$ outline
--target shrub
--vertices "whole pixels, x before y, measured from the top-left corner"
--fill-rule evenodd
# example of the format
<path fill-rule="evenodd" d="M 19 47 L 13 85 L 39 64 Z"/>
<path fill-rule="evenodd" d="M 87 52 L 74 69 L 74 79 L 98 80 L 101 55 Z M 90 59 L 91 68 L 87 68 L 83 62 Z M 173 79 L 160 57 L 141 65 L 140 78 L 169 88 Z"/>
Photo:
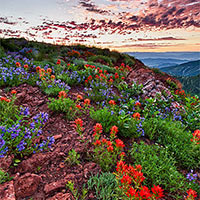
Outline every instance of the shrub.
<path fill-rule="evenodd" d="M 64 97 L 62 97 L 58 99 L 53 98 L 49 98 L 50 102 L 49 104 L 48 102 L 48 105 L 49 109 L 50 109 L 57 112 L 64 112 L 66 114 L 66 118 L 69 120 L 73 120 L 77 113 L 76 105 L 74 101 L 72 99 Z"/>
<path fill-rule="evenodd" d="M 94 111 L 96 110 L 92 109 L 91 109 L 90 113 L 90 117 L 99 123 L 101 123 L 105 132 L 108 133 L 110 129 L 118 120 L 117 121 L 117 116 L 113 114 L 112 113 L 109 109 L 109 108 L 104 107 L 104 108 Z"/>
<path fill-rule="evenodd" d="M 163 76 L 166 75 L 162 72 L 161 72 L 159 68 L 152 68 L 152 69 L 155 74 L 159 74 Z"/>
<path fill-rule="evenodd" d="M 141 164 L 144 170 L 146 178 L 145 180 L 145 184 L 148 184 L 149 187 L 158 184 L 162 185 L 163 189 L 170 191 L 170 192 L 185 191 L 185 188 L 186 180 L 182 174 L 178 172 L 175 166 L 176 161 L 175 160 L 175 159 L 171 157 L 170 152 L 168 152 L 167 148 L 160 147 L 157 145 L 145 145 L 142 141 L 140 144 L 134 143 L 130 151 L 131 158 L 132 158 L 135 164 Z"/>
<path fill-rule="evenodd" d="M 98 174 L 95 176 L 91 176 L 88 181 L 87 183 L 88 185 L 88 190 L 93 190 L 95 194 L 95 198 L 99 200 L 106 200 L 111 199 L 116 200 L 120 199 L 117 197 L 116 190 L 116 189 L 118 186 L 115 176 L 115 175 L 109 172 L 107 172 L 105 173 Z"/>
<path fill-rule="evenodd" d="M 107 56 L 99 55 L 95 55 L 97 56 L 92 56 L 88 58 L 88 61 L 92 61 L 93 62 L 97 61 L 98 62 L 100 60 L 102 60 L 110 66 L 112 66 L 112 60 Z"/>
<path fill-rule="evenodd" d="M 79 160 L 80 156 L 73 148 L 70 152 L 69 150 L 68 156 L 65 160 L 65 162 L 67 162 L 70 166 L 77 165 L 81 162 Z"/>
<path fill-rule="evenodd" d="M 198 146 L 194 148 L 192 143 L 191 141 L 192 135 L 191 133 L 184 130 L 184 128 L 185 128 L 181 122 L 172 121 L 166 120 L 155 120 L 153 124 L 152 123 L 152 129 L 150 130 L 147 129 L 149 128 L 144 126 L 144 130 L 146 130 L 145 134 L 149 136 L 160 144 L 164 145 L 175 159 L 176 159 L 177 165 L 182 168 L 193 169 L 193 168 L 197 168 L 200 164 L 200 160 L 198 159 L 200 156 L 200 149 Z M 150 133 L 153 128 L 154 132 L 156 129 L 156 133 Z"/>
<path fill-rule="evenodd" d="M 121 110 L 119 115 L 118 109 L 117 107 L 116 110 L 111 109 L 113 108 L 108 108 L 104 107 L 104 108 L 97 110 L 91 109 L 90 113 L 90 117 L 100 123 L 101 123 L 106 133 L 108 133 L 110 129 L 113 125 L 117 125 L 119 128 L 119 135 L 123 136 L 124 137 L 131 137 L 136 136 L 134 137 L 138 137 L 142 134 L 137 132 L 137 126 L 140 122 L 140 120 L 135 120 L 134 118 L 130 117 L 130 115 L 125 113 L 125 111 Z"/>

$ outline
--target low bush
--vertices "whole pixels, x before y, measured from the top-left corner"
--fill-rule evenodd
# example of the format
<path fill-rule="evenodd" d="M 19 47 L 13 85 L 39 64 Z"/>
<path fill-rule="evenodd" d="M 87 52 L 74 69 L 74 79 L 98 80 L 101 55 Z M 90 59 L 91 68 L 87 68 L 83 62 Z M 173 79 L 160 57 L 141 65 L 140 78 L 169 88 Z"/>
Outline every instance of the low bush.
<path fill-rule="evenodd" d="M 117 182 L 114 174 L 107 172 L 106 173 L 98 174 L 95 176 L 91 176 L 87 183 L 88 185 L 88 190 L 90 190 L 94 191 L 95 195 L 95 198 L 99 200 L 106 200 L 111 199 L 116 200 L 120 199 L 116 196 L 116 191 L 115 191 L 118 186 L 118 184 Z"/>
<path fill-rule="evenodd" d="M 161 120 L 156 120 L 152 121 L 151 119 L 151 128 L 148 127 L 150 127 L 150 123 L 144 123 L 143 127 L 146 135 L 153 139 L 160 144 L 165 146 L 171 154 L 171 156 L 175 158 L 178 166 L 182 168 L 192 169 L 196 168 L 200 166 L 200 159 L 199 161 L 200 153 L 200 148 L 198 144 L 198 146 L 194 146 L 192 142 L 191 143 L 192 133 L 184 130 L 184 125 L 180 122 L 167 120 L 163 120 L 159 119 Z"/>
<path fill-rule="evenodd" d="M 49 109 L 50 109 L 57 112 L 62 112 L 66 114 L 66 118 L 70 120 L 73 120 L 77 113 L 77 110 L 75 102 L 71 99 L 70 98 L 66 98 L 66 93 L 63 91 L 62 90 L 59 94 L 59 99 L 51 98 L 49 98 L 50 102 L 49 104 L 48 102 L 48 105 Z M 64 94 L 64 96 L 61 95 Z"/>

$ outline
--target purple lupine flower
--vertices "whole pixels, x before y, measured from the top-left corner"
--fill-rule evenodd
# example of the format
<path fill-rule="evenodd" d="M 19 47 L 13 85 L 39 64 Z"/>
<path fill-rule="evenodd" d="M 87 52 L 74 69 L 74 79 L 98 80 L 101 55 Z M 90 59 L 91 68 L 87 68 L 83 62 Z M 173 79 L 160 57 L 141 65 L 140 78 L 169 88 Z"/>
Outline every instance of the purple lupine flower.
<path fill-rule="evenodd" d="M 23 141 L 25 140 L 21 140 L 19 144 L 17 146 L 18 150 L 21 151 L 25 149 L 25 145 L 28 144 Z"/>
<path fill-rule="evenodd" d="M 186 177 L 191 183 L 191 181 L 195 182 L 197 179 L 197 174 L 194 173 L 193 175 L 193 170 L 191 170 L 190 173 L 188 173 Z"/>

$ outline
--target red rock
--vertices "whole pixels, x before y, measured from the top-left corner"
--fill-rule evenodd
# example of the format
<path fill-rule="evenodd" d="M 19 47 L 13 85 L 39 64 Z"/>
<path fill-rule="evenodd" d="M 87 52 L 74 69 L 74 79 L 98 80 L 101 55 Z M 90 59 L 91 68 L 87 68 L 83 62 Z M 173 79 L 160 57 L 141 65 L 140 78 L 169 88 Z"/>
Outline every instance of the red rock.
<path fill-rule="evenodd" d="M 48 200 L 72 200 L 70 193 L 64 193 L 66 194 L 61 193 L 57 193 L 56 195 L 47 199 Z"/>
<path fill-rule="evenodd" d="M 64 193 L 59 193 L 57 194 L 53 197 L 50 199 L 48 200 L 72 200 L 72 197 L 70 193 L 62 194 Z M 73 199 L 74 199 L 74 198 L 73 197 Z"/>
<path fill-rule="evenodd" d="M 55 135 L 53 136 L 55 140 L 62 138 L 62 134 L 58 134 L 60 135 Z"/>
<path fill-rule="evenodd" d="M 57 190 L 59 190 L 65 188 L 65 186 L 67 182 L 65 179 L 62 179 L 56 182 L 53 182 L 49 184 L 46 184 L 44 188 L 44 192 L 47 194 L 55 192 Z"/>
<path fill-rule="evenodd" d="M 14 156 L 6 156 L 8 157 L 4 156 L 6 157 L 0 158 L 0 168 L 4 170 L 4 171 L 8 171 L 9 168 L 12 163 L 13 157 Z"/>
<path fill-rule="evenodd" d="M 11 182 L 7 182 L 5 183 L 0 185 L 0 200 L 16 200 L 15 196 L 15 192 L 14 188 L 13 181 L 9 181 Z"/>
<path fill-rule="evenodd" d="M 65 178 L 66 182 L 71 181 L 75 179 L 75 174 L 71 173 L 72 174 L 68 174 Z"/>
<path fill-rule="evenodd" d="M 83 174 L 84 172 L 84 177 L 86 178 L 90 178 L 88 177 L 92 174 L 97 174 L 95 173 L 100 172 L 100 168 L 96 163 L 90 162 L 86 164 L 85 163 Z"/>
<path fill-rule="evenodd" d="M 36 191 L 38 187 L 38 186 L 42 180 L 43 179 L 39 176 L 35 174 L 25 173 L 27 174 L 25 174 L 17 179 L 14 184 L 15 192 L 17 197 L 19 198 L 23 198 L 34 194 Z"/>
<path fill-rule="evenodd" d="M 17 171 L 21 173 L 32 172 L 33 172 L 38 168 L 36 167 L 41 166 L 46 162 L 50 160 L 50 158 L 54 158 L 52 157 L 52 153 L 37 153 L 39 154 L 34 154 L 33 156 L 28 159 L 21 162 L 18 166 Z"/>

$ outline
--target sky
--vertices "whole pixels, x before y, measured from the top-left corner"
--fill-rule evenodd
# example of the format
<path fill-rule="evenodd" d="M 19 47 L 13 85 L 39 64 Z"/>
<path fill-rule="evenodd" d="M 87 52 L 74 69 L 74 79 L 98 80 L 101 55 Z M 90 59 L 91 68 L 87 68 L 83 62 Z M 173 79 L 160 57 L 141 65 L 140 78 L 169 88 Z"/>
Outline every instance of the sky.
<path fill-rule="evenodd" d="M 96 46 L 124 52 L 155 52 L 178 51 L 200 51 L 200 0 L 0 0 L 0 37 L 23 37 L 30 40 L 66 45 L 79 43 L 91 46 Z"/>

